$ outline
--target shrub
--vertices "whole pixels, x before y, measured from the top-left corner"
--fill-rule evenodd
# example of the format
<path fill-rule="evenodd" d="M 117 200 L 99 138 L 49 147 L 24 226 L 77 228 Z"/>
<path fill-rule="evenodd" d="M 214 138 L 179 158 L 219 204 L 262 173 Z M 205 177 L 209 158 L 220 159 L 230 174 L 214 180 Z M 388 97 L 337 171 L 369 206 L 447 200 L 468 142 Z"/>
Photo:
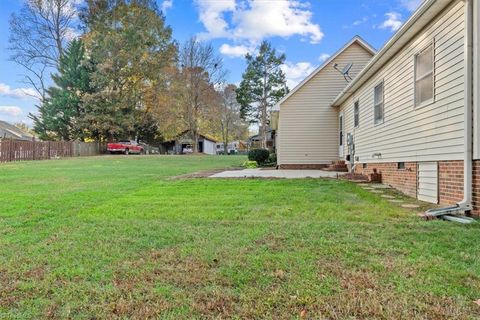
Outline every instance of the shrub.
<path fill-rule="evenodd" d="M 269 151 L 265 149 L 252 149 L 254 150 L 250 150 L 248 154 L 248 159 L 251 161 L 256 161 L 258 165 L 259 164 L 264 164 L 269 159 L 269 155 L 270 155 Z"/>
<path fill-rule="evenodd" d="M 268 162 L 272 164 L 276 164 L 277 162 L 277 157 L 276 153 L 271 153 L 269 156 Z"/>
<path fill-rule="evenodd" d="M 250 169 L 257 168 L 258 166 L 256 161 L 245 161 L 243 164 L 244 167 L 248 169 Z"/>

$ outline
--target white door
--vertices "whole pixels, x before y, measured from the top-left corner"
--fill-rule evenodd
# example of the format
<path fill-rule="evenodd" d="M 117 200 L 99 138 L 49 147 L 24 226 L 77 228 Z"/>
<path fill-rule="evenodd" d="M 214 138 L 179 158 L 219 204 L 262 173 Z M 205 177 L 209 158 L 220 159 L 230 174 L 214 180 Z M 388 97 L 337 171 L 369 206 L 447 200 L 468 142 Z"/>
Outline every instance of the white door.
<path fill-rule="evenodd" d="M 339 157 L 342 158 L 344 157 L 344 147 L 343 149 L 344 143 L 344 128 L 343 113 L 340 113 L 339 118 Z"/>
<path fill-rule="evenodd" d="M 437 162 L 418 162 L 418 187 L 417 196 L 418 200 L 438 204 L 438 166 Z"/>

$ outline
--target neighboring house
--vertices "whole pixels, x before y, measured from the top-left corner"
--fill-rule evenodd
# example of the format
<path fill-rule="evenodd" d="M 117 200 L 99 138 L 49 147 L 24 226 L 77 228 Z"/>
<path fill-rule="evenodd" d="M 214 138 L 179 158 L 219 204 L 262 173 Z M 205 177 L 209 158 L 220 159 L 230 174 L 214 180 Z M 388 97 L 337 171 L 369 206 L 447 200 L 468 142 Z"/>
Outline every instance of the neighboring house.
<path fill-rule="evenodd" d="M 273 128 L 269 127 L 266 132 L 267 137 L 266 138 L 266 146 L 268 150 L 272 152 L 276 152 L 276 132 Z M 259 134 L 255 134 L 257 135 L 250 136 L 247 143 L 249 149 L 256 148 L 261 148 L 262 146 L 262 136 Z M 261 129 L 259 129 L 259 132 L 261 132 Z"/>
<path fill-rule="evenodd" d="M 454 204 L 462 211 L 469 211 L 473 208 L 473 214 L 480 214 L 480 24 L 480 0 L 426 0 L 413 15 L 342 91 L 333 101 L 331 109 L 335 111 L 335 137 L 325 142 L 322 136 L 318 136 L 318 143 L 330 145 L 334 140 L 338 151 L 324 160 L 347 160 L 351 169 L 358 173 L 369 174 L 375 170 L 381 173 L 383 182 L 421 200 L 447 205 Z M 287 146 L 279 149 L 279 158 L 285 162 L 294 152 Z M 282 113 L 286 109 L 281 104 L 279 137 L 282 142 Z M 299 111 L 298 119 L 303 119 L 302 103 L 298 103 Z M 324 122 L 316 122 L 320 126 L 324 126 Z M 319 83 L 317 90 L 323 85 Z"/>
<path fill-rule="evenodd" d="M 235 154 L 239 152 L 244 151 L 246 148 L 245 143 L 241 141 L 237 140 L 235 141 L 229 142 L 227 145 L 227 150 L 228 154 Z M 216 144 L 216 153 L 219 154 L 224 154 L 225 150 L 224 149 L 224 142 L 220 142 Z"/>
<path fill-rule="evenodd" d="M 193 140 L 190 136 L 189 131 L 184 131 L 175 138 L 175 139 L 161 143 L 160 146 L 160 154 L 187 154 L 193 152 Z M 216 140 L 212 138 L 205 135 L 200 134 L 198 142 L 198 152 L 211 155 L 215 155 L 217 151 L 216 148 Z"/>
<path fill-rule="evenodd" d="M 278 163 L 281 168 L 323 168 L 337 158 L 339 149 L 337 141 L 338 121 L 338 112 L 332 108 L 331 104 L 335 98 L 348 83 L 342 74 L 333 67 L 336 63 L 340 69 L 351 63 L 353 64 L 349 72 L 350 77 L 355 77 L 371 59 L 375 52 L 373 48 L 358 36 L 354 38 L 323 64 L 315 70 L 276 105 L 280 110 L 278 122 L 277 149 Z"/>
<path fill-rule="evenodd" d="M 27 141 L 32 141 L 35 137 L 31 134 L 22 130 L 15 126 L 7 122 L 0 120 L 0 139 L 9 139 Z"/>

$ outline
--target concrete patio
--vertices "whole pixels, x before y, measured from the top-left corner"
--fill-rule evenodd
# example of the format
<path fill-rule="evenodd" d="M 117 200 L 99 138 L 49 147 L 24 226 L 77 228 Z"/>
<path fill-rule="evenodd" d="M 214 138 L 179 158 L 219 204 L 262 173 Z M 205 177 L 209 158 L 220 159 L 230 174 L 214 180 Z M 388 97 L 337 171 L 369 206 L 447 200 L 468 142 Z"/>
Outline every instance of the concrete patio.
<path fill-rule="evenodd" d="M 272 169 L 258 169 L 249 169 L 239 170 L 225 171 L 211 175 L 210 178 L 284 178 L 289 179 L 312 178 L 336 178 L 344 173 L 338 172 L 333 172 L 318 170 L 288 170 L 278 169 L 280 170 Z"/>

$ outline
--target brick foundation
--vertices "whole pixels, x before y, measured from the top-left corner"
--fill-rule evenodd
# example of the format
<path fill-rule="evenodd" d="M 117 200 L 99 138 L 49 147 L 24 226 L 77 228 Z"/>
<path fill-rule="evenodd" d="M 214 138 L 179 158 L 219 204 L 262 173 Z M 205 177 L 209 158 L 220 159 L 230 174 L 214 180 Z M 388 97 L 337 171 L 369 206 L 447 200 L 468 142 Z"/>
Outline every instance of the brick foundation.
<path fill-rule="evenodd" d="M 472 215 L 479 217 L 480 217 L 480 160 L 475 160 L 473 163 L 473 180 L 472 187 L 473 191 L 472 200 L 474 209 L 472 213 Z"/>
<path fill-rule="evenodd" d="M 323 169 L 329 166 L 327 165 L 329 164 L 282 164 L 278 166 L 280 167 L 278 168 L 282 169 L 299 170 L 304 169 L 302 170 L 311 169 Z"/>
<path fill-rule="evenodd" d="M 416 197 L 417 193 L 417 162 L 407 162 L 404 169 L 399 169 L 398 165 L 395 161 L 394 163 L 368 163 L 364 169 L 363 164 L 357 164 L 355 170 L 356 173 L 367 175 L 372 173 L 375 168 L 382 176 L 382 182 L 391 186 L 409 196 Z M 463 161 L 438 161 L 439 187 L 439 204 L 444 205 L 455 204 L 463 199 Z M 475 160 L 473 166 L 473 203 L 474 210 L 470 213 L 474 216 L 480 217 L 480 160 Z"/>
<path fill-rule="evenodd" d="M 464 185 L 463 174 L 464 168 L 463 161 L 439 161 L 439 198 L 440 204 L 450 205 L 459 202 L 463 199 L 463 183 Z"/>
<path fill-rule="evenodd" d="M 382 176 L 382 182 L 389 185 L 398 190 L 404 193 L 409 196 L 416 197 L 417 191 L 417 164 L 413 162 L 411 163 L 405 163 L 405 169 L 397 169 L 397 162 L 394 163 L 385 163 L 367 164 L 366 168 L 363 168 L 363 164 L 357 164 L 355 168 L 355 172 L 361 174 L 367 175 L 372 174 L 375 168 Z"/>

